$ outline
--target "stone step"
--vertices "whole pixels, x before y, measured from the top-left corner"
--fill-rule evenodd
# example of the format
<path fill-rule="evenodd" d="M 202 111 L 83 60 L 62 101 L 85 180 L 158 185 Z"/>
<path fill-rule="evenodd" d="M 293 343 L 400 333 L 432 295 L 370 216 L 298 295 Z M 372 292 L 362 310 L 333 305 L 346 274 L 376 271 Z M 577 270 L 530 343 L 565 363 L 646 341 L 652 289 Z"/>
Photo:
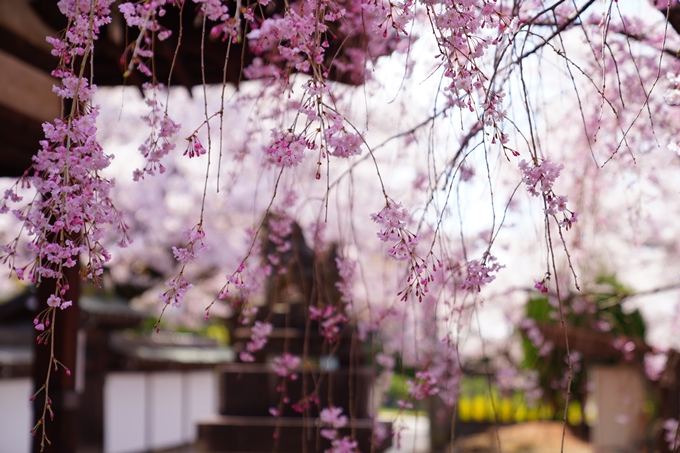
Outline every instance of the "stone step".
<path fill-rule="evenodd" d="M 222 416 L 217 416 L 203 420 L 198 427 L 198 447 L 203 451 L 213 453 L 221 452 L 238 453 L 319 453 L 331 448 L 330 440 L 320 437 L 316 419 L 311 418 Z M 371 449 L 371 435 L 373 427 L 373 421 L 369 419 L 356 419 L 348 421 L 348 426 L 338 430 L 340 437 L 353 435 L 358 444 L 359 451 L 381 453 L 391 445 L 390 433 L 391 422 L 375 422 L 387 434 L 387 438 Z"/>
<path fill-rule="evenodd" d="M 350 400 L 352 413 L 356 419 L 370 418 L 369 407 L 371 396 L 372 371 L 370 367 L 361 367 L 350 370 L 341 368 L 331 372 L 322 372 L 318 370 L 309 370 L 301 372 L 296 380 L 287 380 L 285 394 L 291 402 L 283 408 L 281 415 L 285 417 L 299 417 L 303 416 L 292 409 L 292 404 L 300 402 L 302 398 L 309 397 L 315 389 L 316 395 L 320 401 L 319 407 L 342 406 L 344 415 L 350 415 Z M 282 393 L 277 390 L 283 379 L 274 373 L 270 365 L 262 364 L 229 364 L 219 368 L 220 398 L 219 411 L 220 415 L 269 416 L 269 408 L 278 408 Z M 307 415 L 318 416 L 318 405 L 311 404 Z"/>

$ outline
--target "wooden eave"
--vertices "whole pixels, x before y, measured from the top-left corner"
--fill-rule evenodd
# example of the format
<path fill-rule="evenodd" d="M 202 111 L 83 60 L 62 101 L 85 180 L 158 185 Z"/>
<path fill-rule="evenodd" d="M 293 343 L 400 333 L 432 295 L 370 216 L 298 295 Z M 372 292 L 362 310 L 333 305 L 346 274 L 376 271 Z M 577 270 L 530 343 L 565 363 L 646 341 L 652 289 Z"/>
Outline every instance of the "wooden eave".
<path fill-rule="evenodd" d="M 191 87 L 203 84 L 239 83 L 243 79 L 242 68 L 250 64 L 256 56 L 249 49 L 244 38 L 232 44 L 225 75 L 223 71 L 229 43 L 209 35 L 213 23 L 204 24 L 195 4 L 186 1 L 182 10 L 171 6 L 160 20 L 161 25 L 176 32 L 166 41 L 154 43 L 153 69 L 159 83 L 167 83 L 172 68 L 171 86 Z M 55 36 L 67 26 L 66 19 L 59 10 L 56 0 L 3 0 L 0 4 L 0 58 L 19 59 L 23 65 L 22 70 L 35 80 L 47 78 L 58 63 L 44 37 L 49 34 Z M 7 102 L 16 88 L 7 75 L 3 80 L 0 73 L 0 176 L 19 176 L 30 167 L 32 157 L 39 148 L 38 141 L 43 139 L 41 124 L 61 115 L 58 97 L 40 94 L 44 108 L 21 109 L 23 105 Z M 141 87 L 148 79 L 135 70 L 125 79 L 131 45 L 139 32 L 127 28 L 116 3 L 111 9 L 112 22 L 102 28 L 95 47 L 94 64 L 96 71 L 96 84 L 102 86 L 132 85 Z M 364 38 L 358 35 L 345 39 L 341 36 L 331 41 L 327 54 L 326 66 L 331 68 L 329 79 L 349 84 L 361 83 L 337 72 L 330 62 L 334 58 L 343 58 L 338 51 L 340 45 L 356 47 L 364 46 Z M 264 10 L 265 17 L 282 13 L 284 2 L 272 2 Z M 181 47 L 177 48 L 180 25 L 182 29 Z M 26 97 L 37 96 L 32 90 L 26 90 Z M 23 77 L 13 74 L 13 80 L 24 81 Z M 39 83 L 43 93 L 45 84 L 43 80 Z M 49 91 L 55 81 L 47 83 Z"/>

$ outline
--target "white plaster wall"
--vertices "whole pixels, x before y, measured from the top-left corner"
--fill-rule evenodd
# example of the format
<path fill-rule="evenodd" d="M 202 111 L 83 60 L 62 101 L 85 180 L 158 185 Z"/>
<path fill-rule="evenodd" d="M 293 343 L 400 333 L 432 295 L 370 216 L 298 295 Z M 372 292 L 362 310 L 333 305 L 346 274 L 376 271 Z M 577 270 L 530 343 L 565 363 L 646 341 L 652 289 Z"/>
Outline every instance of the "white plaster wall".
<path fill-rule="evenodd" d="M 104 387 L 104 453 L 139 453 L 147 450 L 146 438 L 147 434 L 146 414 L 147 386 L 145 373 L 109 373 L 106 377 Z"/>
<path fill-rule="evenodd" d="M 183 373 L 183 403 L 182 440 L 187 443 L 192 443 L 196 440 L 197 434 L 197 423 L 202 419 L 217 414 L 218 393 L 217 388 L 218 383 L 217 378 L 213 370 L 200 370 Z"/>
<path fill-rule="evenodd" d="M 202 419 L 217 414 L 218 384 L 217 377 L 211 369 L 183 372 L 136 373 L 132 372 L 107 374 L 104 386 L 104 453 L 140 453 L 151 450 L 178 446 L 195 442 L 198 422 Z M 31 430 L 32 407 L 29 399 L 32 394 L 32 381 L 28 378 L 16 379 L 0 379 L 0 453 L 29 453 L 31 449 Z"/>
<path fill-rule="evenodd" d="M 182 415 L 183 411 L 182 402 L 182 372 L 158 372 L 148 374 L 147 383 L 148 400 L 147 411 L 147 449 L 159 449 L 177 446 L 183 444 L 182 431 Z"/>
<path fill-rule="evenodd" d="M 28 378 L 22 378 L 18 379 L 0 379 L 0 453 L 29 453 L 31 446 L 31 438 L 30 431 L 32 427 L 31 422 L 32 409 L 29 399 L 32 394 L 32 381 Z"/>

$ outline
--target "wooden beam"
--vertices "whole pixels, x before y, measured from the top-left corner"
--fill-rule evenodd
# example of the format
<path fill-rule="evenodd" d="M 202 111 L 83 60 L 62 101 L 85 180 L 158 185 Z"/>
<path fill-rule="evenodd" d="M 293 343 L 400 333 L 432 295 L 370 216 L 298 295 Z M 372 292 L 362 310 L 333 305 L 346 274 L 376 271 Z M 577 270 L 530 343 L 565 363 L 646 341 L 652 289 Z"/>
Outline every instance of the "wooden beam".
<path fill-rule="evenodd" d="M 4 26 L 0 25 L 0 50 L 4 51 L 22 60 L 32 66 L 39 69 L 45 73 L 50 74 L 52 70 L 56 68 L 58 61 L 57 57 L 53 56 L 48 50 L 35 45 L 23 38 Z"/>
<path fill-rule="evenodd" d="M 33 0 L 2 0 L 0 3 L 0 27 L 6 32 L 11 33 L 15 38 L 9 41 L 5 41 L 6 35 L 0 42 L 0 47 L 7 48 L 21 40 L 22 49 L 16 50 L 32 50 L 36 49 L 49 56 L 53 46 L 46 41 L 46 36 L 56 36 L 65 25 L 58 28 L 52 26 L 41 18 L 32 6 Z M 56 7 L 57 3 L 55 0 L 54 4 Z"/>
<path fill-rule="evenodd" d="M 41 121 L 28 117 L 0 104 L 0 177 L 16 177 L 22 175 L 32 164 L 31 158 L 39 149 L 39 141 L 44 138 Z"/>
<path fill-rule="evenodd" d="M 57 80 L 43 71 L 32 66 L 13 55 L 0 50 L 0 65 L 3 69 L 0 73 L 0 104 L 23 115 L 39 121 L 48 121 L 61 116 L 61 106 L 59 98 L 53 91 L 53 87 Z"/>

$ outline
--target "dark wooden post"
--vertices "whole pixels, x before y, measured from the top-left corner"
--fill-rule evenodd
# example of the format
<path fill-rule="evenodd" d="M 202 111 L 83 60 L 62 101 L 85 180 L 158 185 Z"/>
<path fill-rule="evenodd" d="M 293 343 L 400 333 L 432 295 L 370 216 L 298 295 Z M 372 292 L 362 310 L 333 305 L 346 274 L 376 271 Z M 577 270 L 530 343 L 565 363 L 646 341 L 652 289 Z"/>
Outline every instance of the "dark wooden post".
<path fill-rule="evenodd" d="M 79 397 L 75 389 L 76 374 L 77 336 L 79 325 L 80 313 L 78 301 L 80 293 L 79 265 L 65 269 L 65 277 L 70 287 L 64 299 L 73 301 L 73 305 L 65 310 L 57 310 L 52 342 L 54 341 L 56 359 L 70 369 L 69 376 L 61 366 L 56 373 L 53 366 L 49 387 L 49 397 L 53 403 L 54 420 L 50 420 L 48 415 L 45 430 L 52 445 L 45 443 L 43 453 L 75 453 L 78 449 L 78 419 Z M 34 346 L 35 356 L 33 376 L 35 390 L 41 388 L 45 381 L 50 357 L 50 345 L 40 345 L 36 342 Z M 54 293 L 56 283 L 54 279 L 43 279 L 38 288 L 38 308 L 36 314 L 47 308 L 47 298 Z M 43 410 L 45 393 L 41 392 L 34 401 L 34 425 L 40 418 Z M 33 453 L 39 453 L 41 449 L 41 428 L 33 441 Z"/>
<path fill-rule="evenodd" d="M 670 453 L 669 443 L 665 439 L 665 433 L 662 427 L 664 421 L 671 418 L 676 420 L 680 418 L 680 352 L 671 349 L 668 354 L 668 359 L 666 368 L 657 382 L 655 388 L 659 400 L 658 417 L 656 429 L 656 445 L 654 445 L 659 452 L 664 453 Z"/>

